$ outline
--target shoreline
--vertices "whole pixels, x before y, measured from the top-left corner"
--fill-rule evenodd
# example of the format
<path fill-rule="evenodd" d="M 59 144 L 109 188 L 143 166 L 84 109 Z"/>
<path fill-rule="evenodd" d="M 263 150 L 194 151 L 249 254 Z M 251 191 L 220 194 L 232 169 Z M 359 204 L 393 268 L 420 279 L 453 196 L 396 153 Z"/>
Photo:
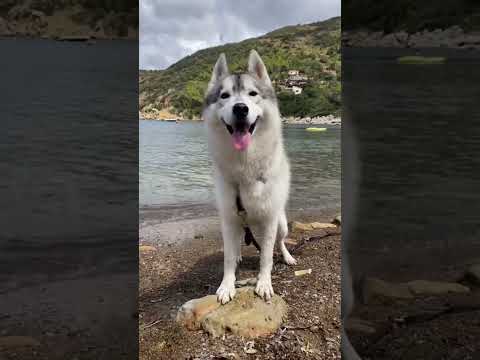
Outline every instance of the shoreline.
<path fill-rule="evenodd" d="M 175 218 L 166 218 L 164 215 L 166 210 L 161 208 L 139 208 L 139 244 L 145 244 L 159 246 L 186 246 L 194 240 L 208 238 L 221 243 L 220 219 L 215 208 L 208 208 L 200 217 L 200 214 Z M 340 207 L 334 208 L 302 209 L 287 210 L 287 218 L 289 222 L 293 221 L 308 222 L 321 221 L 328 222 L 340 213 Z"/>
<path fill-rule="evenodd" d="M 414 33 L 408 33 L 402 30 L 389 33 L 385 33 L 382 31 L 372 31 L 365 29 L 353 30 L 349 30 L 342 32 L 342 45 L 346 47 L 380 47 L 403 48 L 433 48 L 440 47 L 456 49 L 475 50 L 480 49 L 480 31 L 472 32 L 466 32 L 460 26 L 456 25 L 445 29 L 425 30 Z"/>
<path fill-rule="evenodd" d="M 315 117 L 307 117 L 303 118 L 295 117 L 283 117 L 281 122 L 285 125 L 336 125 L 341 126 L 341 117 L 337 117 L 333 115 L 325 115 L 327 116 Z M 156 118 L 153 114 L 139 113 L 139 121 L 151 121 L 170 122 L 174 123 L 189 122 L 203 122 L 203 119 L 190 119 L 176 118 L 174 119 Z"/>
<path fill-rule="evenodd" d="M 139 38 L 139 30 L 131 18 L 135 14 L 133 9 L 122 11 L 111 11 L 103 16 L 98 17 L 96 13 L 99 9 L 85 8 L 79 5 L 67 5 L 57 8 L 53 8 L 47 3 L 33 4 L 27 1 L 21 1 L 8 8 L 0 16 L 0 38 L 5 39 L 36 39 L 45 39 L 80 42 L 98 40 L 134 40 Z"/>

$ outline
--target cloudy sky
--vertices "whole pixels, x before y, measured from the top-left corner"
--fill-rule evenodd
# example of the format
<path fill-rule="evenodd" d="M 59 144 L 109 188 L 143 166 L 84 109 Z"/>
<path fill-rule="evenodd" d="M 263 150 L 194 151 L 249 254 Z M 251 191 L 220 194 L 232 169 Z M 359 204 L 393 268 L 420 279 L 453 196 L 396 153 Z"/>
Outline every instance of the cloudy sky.
<path fill-rule="evenodd" d="M 246 1 L 236 0 L 140 0 L 140 69 L 163 69 L 184 57 L 201 49 L 226 43 L 240 41 L 247 38 L 258 36 L 280 27 L 323 20 L 340 15 L 340 6 L 341 0 L 250 0 Z"/>

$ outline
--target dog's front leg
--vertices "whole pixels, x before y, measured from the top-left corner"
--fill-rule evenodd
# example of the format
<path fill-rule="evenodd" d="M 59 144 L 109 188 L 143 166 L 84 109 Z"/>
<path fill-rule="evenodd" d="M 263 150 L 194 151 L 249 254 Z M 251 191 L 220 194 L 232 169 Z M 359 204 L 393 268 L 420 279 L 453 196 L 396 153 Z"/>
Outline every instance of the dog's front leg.
<path fill-rule="evenodd" d="M 275 243 L 278 224 L 277 217 L 264 221 L 260 229 L 261 241 L 260 267 L 260 271 L 258 275 L 257 283 L 255 291 L 258 295 L 268 301 L 274 294 L 273 288 L 271 282 L 271 274 L 273 263 L 273 252 Z"/>
<path fill-rule="evenodd" d="M 236 214 L 225 214 L 222 219 L 222 232 L 224 247 L 224 273 L 222 282 L 216 293 L 217 295 L 218 301 L 224 304 L 232 300 L 236 293 L 235 286 L 235 275 L 236 267 L 241 258 L 241 243 L 244 233 L 240 219 Z"/>

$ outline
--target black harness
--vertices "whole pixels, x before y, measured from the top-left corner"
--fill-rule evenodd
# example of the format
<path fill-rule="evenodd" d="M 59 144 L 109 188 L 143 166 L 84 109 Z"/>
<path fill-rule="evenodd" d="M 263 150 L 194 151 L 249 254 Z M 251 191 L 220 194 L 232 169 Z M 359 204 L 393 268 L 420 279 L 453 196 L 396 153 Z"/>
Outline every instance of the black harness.
<path fill-rule="evenodd" d="M 236 203 L 238 215 L 242 218 L 244 230 L 245 232 L 245 242 L 247 246 L 253 243 L 254 245 L 257 249 L 259 251 L 261 250 L 259 245 L 256 241 L 250 229 L 246 223 L 246 211 L 241 201 L 240 195 L 237 195 L 236 199 Z"/>

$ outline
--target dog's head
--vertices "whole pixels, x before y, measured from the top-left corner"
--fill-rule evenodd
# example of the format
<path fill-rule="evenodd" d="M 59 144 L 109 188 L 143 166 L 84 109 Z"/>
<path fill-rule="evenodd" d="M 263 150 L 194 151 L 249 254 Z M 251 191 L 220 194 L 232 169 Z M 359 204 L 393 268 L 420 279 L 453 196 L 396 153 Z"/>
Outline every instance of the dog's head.
<path fill-rule="evenodd" d="M 276 96 L 266 68 L 262 60 L 256 51 L 252 50 L 249 55 L 248 72 L 240 74 L 230 74 L 228 68 L 225 55 L 221 54 L 215 65 L 207 90 L 204 113 L 207 117 L 206 121 L 215 122 L 215 125 L 221 124 L 222 130 L 232 138 L 234 149 L 241 151 L 247 149 L 260 124 L 268 114 L 266 114 L 272 106 L 276 108 Z"/>

